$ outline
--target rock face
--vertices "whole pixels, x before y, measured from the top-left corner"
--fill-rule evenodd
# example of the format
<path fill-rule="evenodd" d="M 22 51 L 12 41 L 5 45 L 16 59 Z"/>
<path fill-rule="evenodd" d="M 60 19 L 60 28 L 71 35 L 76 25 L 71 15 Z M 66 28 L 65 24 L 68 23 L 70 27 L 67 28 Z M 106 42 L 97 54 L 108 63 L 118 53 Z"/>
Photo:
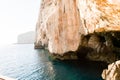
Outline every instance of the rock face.
<path fill-rule="evenodd" d="M 113 63 L 109 65 L 108 64 L 108 69 L 105 69 L 102 74 L 103 79 L 106 80 L 120 80 L 120 61 L 117 61 Z"/>
<path fill-rule="evenodd" d="M 51 54 L 52 53 L 62 55 L 70 51 L 76 51 L 78 52 L 77 56 L 80 52 L 80 54 L 84 53 L 88 53 L 87 57 L 90 59 L 95 60 L 99 60 L 99 58 L 100 58 L 101 61 L 108 61 L 106 60 L 110 57 L 104 57 L 104 52 L 106 56 L 109 55 L 115 55 L 112 53 L 116 52 L 116 48 L 118 51 L 117 50 L 118 54 L 120 52 L 119 48 L 120 46 L 119 45 L 115 46 L 113 42 L 115 41 L 119 43 L 120 43 L 120 39 L 117 34 L 117 37 L 115 34 L 116 31 L 120 31 L 120 0 L 42 0 L 41 9 L 40 7 L 40 12 L 37 24 L 36 33 L 36 37 L 35 48 L 40 48 L 47 47 Z M 83 47 L 87 48 L 88 52 L 84 52 Z M 103 54 L 103 56 L 101 57 L 98 58 L 99 54 L 100 55 Z M 111 62 L 115 61 L 115 57 L 112 61 L 109 62 Z M 105 58 L 106 59 L 101 59 L 101 58 Z M 97 57 L 95 56 L 96 54 L 97 56 Z M 109 53 L 106 52 L 108 51 Z M 89 51 L 88 49 L 89 47 Z"/>
<path fill-rule="evenodd" d="M 84 29 L 86 34 L 97 32 L 112 31 L 119 31 L 120 29 L 120 7 L 119 3 L 120 5 L 120 0 L 78 0 L 78 6 L 80 11 L 80 15 Z"/>
<path fill-rule="evenodd" d="M 79 32 L 80 28 L 80 19 L 79 12 L 77 8 L 76 0 L 43 0 L 42 3 L 41 7 L 40 14 L 37 25 L 37 35 L 36 44 L 34 45 L 39 46 L 47 46 L 48 44 L 48 48 L 51 53 L 55 53 L 62 54 L 69 51 L 76 51 L 78 48 L 80 41 L 80 36 Z"/>

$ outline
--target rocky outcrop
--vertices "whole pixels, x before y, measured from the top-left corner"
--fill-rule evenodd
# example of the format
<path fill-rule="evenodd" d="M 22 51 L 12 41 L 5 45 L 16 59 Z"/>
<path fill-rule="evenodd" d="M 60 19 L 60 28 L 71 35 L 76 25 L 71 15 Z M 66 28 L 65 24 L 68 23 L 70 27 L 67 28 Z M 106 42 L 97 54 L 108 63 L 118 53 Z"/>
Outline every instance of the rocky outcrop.
<path fill-rule="evenodd" d="M 79 12 L 77 8 L 76 0 L 43 0 L 42 3 L 41 7 L 40 14 L 37 24 L 37 37 L 35 45 L 38 46 L 38 45 L 41 46 L 48 46 L 49 51 L 52 53 L 57 53 L 62 55 L 63 54 L 66 52 L 71 51 L 76 51 L 78 48 L 80 41 L 80 36 L 79 32 L 80 28 L 80 19 Z"/>
<path fill-rule="evenodd" d="M 104 70 L 102 74 L 103 79 L 108 80 L 120 80 L 119 74 L 120 72 L 120 61 L 114 62 L 119 59 L 120 59 L 120 4 L 120 0 L 42 0 L 39 16 L 36 27 L 36 35 L 35 48 L 47 48 L 54 57 L 55 58 L 63 60 L 66 59 L 77 59 L 86 58 L 90 60 L 97 61 L 103 61 L 109 63 L 113 63 L 108 66 L 108 69 Z"/>
<path fill-rule="evenodd" d="M 102 74 L 102 78 L 105 80 L 120 80 L 120 61 L 117 61 L 113 63 L 109 65 L 108 64 L 108 69 L 105 69 Z"/>
<path fill-rule="evenodd" d="M 42 0 L 39 17 L 38 19 L 36 31 L 36 35 L 35 48 L 42 48 L 47 47 L 50 52 L 55 54 L 60 55 L 59 57 L 74 58 L 81 58 L 81 54 L 83 58 L 84 57 L 85 57 L 91 60 L 100 61 L 104 61 L 109 63 L 113 62 L 118 59 L 117 55 L 115 55 L 120 53 L 120 44 L 119 46 L 120 40 L 120 36 L 119 38 L 120 30 L 120 1 L 118 0 Z M 70 56 L 66 57 L 66 56 L 68 52 L 72 52 L 73 53 L 68 55 Z M 73 57 L 70 57 L 74 55 L 73 54 L 74 54 L 78 55 Z"/>

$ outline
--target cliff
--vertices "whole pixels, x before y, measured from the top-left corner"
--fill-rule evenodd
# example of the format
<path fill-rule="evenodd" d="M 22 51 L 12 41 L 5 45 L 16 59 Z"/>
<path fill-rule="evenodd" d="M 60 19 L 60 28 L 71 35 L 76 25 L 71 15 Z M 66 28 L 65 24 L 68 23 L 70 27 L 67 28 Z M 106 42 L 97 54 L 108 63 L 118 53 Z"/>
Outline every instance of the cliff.
<path fill-rule="evenodd" d="M 79 59 L 84 58 L 95 61 L 103 61 L 109 63 L 115 62 L 115 61 L 120 59 L 120 4 L 120 0 L 42 0 L 42 5 L 41 3 L 40 11 L 36 27 L 36 35 L 35 48 L 47 48 L 49 51 L 53 56 L 54 57 L 62 60 L 67 59 Z M 109 80 L 118 80 L 120 79 L 115 77 L 119 77 L 118 71 L 113 71 L 112 73 L 108 66 L 108 70 L 104 70 L 102 76 L 104 79 Z M 113 67 L 115 67 L 115 70 L 119 70 L 115 66 L 114 63 L 109 66 L 113 65 Z M 111 79 L 111 75 L 115 78 L 113 79 L 112 77 Z"/>
<path fill-rule="evenodd" d="M 37 37 L 35 45 L 38 46 L 48 46 L 49 51 L 52 53 L 64 54 L 65 52 L 72 51 L 76 51 L 79 45 L 80 41 L 80 36 L 79 32 L 80 28 L 80 22 L 79 24 L 80 20 L 79 11 L 77 9 L 76 1 L 74 0 L 44 0 L 43 2 L 42 0 L 41 11 L 40 9 L 40 14 L 37 24 Z"/>
<path fill-rule="evenodd" d="M 85 57 L 91 60 L 100 61 L 104 61 L 109 63 L 113 62 L 118 59 L 118 56 L 120 52 L 120 44 L 119 46 L 120 40 L 120 36 L 119 38 L 120 30 L 120 1 L 118 0 L 42 0 L 42 2 L 36 28 L 36 35 L 35 48 L 47 48 L 51 52 L 49 53 L 54 53 L 59 58 L 63 57 L 67 55 L 73 55 L 65 58 L 81 58 L 81 54 L 83 58 L 84 57 Z"/>

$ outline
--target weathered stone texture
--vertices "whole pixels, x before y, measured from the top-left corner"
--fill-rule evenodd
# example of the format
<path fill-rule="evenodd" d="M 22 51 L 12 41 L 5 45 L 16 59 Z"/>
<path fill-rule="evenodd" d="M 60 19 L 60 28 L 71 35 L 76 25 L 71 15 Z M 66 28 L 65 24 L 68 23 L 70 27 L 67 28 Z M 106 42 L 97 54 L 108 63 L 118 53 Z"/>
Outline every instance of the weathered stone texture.
<path fill-rule="evenodd" d="M 35 46 L 36 48 L 41 47 L 47 47 L 50 52 L 52 53 L 56 53 L 62 55 L 67 52 L 72 51 L 76 51 L 78 48 L 79 47 L 85 43 L 84 41 L 81 41 L 83 36 L 89 35 L 97 33 L 102 32 L 102 33 L 112 31 L 120 31 L 120 0 L 42 0 L 39 17 L 37 24 L 36 33 L 36 39 Z M 94 49 L 97 49 L 95 48 L 98 44 L 99 46 L 102 43 L 98 40 L 95 44 L 94 41 L 91 43 L 86 43 L 88 46 Z M 103 45 L 104 43 L 104 46 L 108 46 L 108 42 L 110 42 L 111 41 L 107 40 L 106 35 L 104 35 L 100 34 L 100 36 L 104 37 L 106 41 L 102 42 Z M 98 46 L 97 48 L 99 48 Z"/>
<path fill-rule="evenodd" d="M 82 21 L 83 26 L 86 33 L 87 34 L 97 32 L 112 31 L 119 31 L 120 29 L 120 0 L 78 0 L 78 4 L 79 2 L 78 6 L 80 11 L 80 17 Z"/>
<path fill-rule="evenodd" d="M 102 77 L 104 80 L 120 80 L 120 61 L 117 61 L 113 63 L 109 65 L 108 64 L 108 69 L 103 70 Z"/>
<path fill-rule="evenodd" d="M 39 19 L 37 25 L 37 34 L 36 45 L 39 44 L 37 45 L 41 45 L 43 46 L 48 44 L 48 48 L 51 53 L 57 53 L 62 54 L 69 51 L 76 51 L 78 48 L 80 41 L 80 36 L 79 32 L 80 26 L 79 13 L 76 7 L 77 7 L 76 2 L 76 0 L 44 0 L 41 6 L 40 18 Z"/>

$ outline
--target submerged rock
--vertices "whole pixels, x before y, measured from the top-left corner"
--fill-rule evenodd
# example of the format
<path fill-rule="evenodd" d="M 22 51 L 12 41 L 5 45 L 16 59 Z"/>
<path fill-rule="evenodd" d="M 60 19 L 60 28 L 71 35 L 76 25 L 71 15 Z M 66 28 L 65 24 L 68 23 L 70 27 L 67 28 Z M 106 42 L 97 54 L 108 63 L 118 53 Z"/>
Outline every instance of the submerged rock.
<path fill-rule="evenodd" d="M 108 69 L 103 70 L 102 77 L 104 80 L 120 80 L 120 61 L 117 61 L 113 63 L 109 65 L 108 64 Z"/>

